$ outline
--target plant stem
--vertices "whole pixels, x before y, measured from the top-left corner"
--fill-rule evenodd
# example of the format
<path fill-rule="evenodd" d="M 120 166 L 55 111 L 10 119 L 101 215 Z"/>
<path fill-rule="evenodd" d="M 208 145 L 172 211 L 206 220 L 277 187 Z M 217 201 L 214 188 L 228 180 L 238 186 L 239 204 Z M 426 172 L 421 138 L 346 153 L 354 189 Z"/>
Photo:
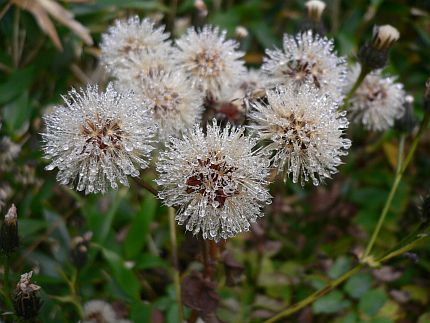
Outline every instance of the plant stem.
<path fill-rule="evenodd" d="M 366 258 L 370 253 L 384 222 L 389 209 L 402 177 L 403 171 L 402 173 L 403 165 L 402 167 L 404 145 L 405 139 L 405 135 L 401 135 L 398 151 L 396 172 L 395 179 L 392 186 L 387 199 L 384 206 L 375 229 L 374 230 L 371 238 L 362 257 L 362 259 Z"/>
<path fill-rule="evenodd" d="M 4 288 L 4 293 L 5 302 L 10 311 L 14 311 L 14 310 L 11 298 L 10 285 L 9 277 L 10 269 L 10 257 L 9 255 L 5 255 L 4 270 L 4 278 L 3 282 Z"/>
<path fill-rule="evenodd" d="M 178 260 L 177 247 L 176 225 L 175 220 L 175 212 L 176 214 L 175 208 L 169 207 L 169 220 L 170 236 L 172 253 L 173 271 L 173 277 L 175 288 L 177 302 L 178 310 L 178 321 L 183 323 L 183 308 L 181 294 L 180 276 Z"/>
<path fill-rule="evenodd" d="M 70 287 L 73 297 L 75 301 L 74 304 L 76 307 L 78 311 L 78 313 L 81 319 L 84 319 L 85 315 L 82 307 L 79 292 L 79 287 L 77 283 L 78 279 L 79 271 L 74 269 L 72 279 L 70 283 Z"/>
<path fill-rule="evenodd" d="M 360 73 L 353 86 L 350 90 L 346 96 L 343 101 L 343 105 L 339 107 L 338 111 L 343 111 L 347 109 L 349 104 L 349 101 L 361 84 L 367 75 L 370 71 L 370 70 L 362 66 Z"/>
<path fill-rule="evenodd" d="M 399 184 L 402 176 L 413 157 L 420 139 L 427 127 L 430 120 L 430 112 L 426 112 L 422 121 L 418 132 L 412 143 L 406 158 L 403 160 L 404 142 L 405 138 L 404 136 L 400 139 L 398 157 L 398 161 L 396 169 L 396 177 L 390 192 L 374 233 L 373 234 L 363 258 L 369 255 L 375 242 L 386 215 Z M 365 267 L 366 263 L 362 262 L 340 277 L 328 283 L 328 285 L 317 291 L 304 299 L 264 322 L 265 323 L 272 323 L 280 319 L 295 313 L 306 306 L 314 302 L 321 297 L 325 295 Z M 430 235 L 426 234 L 418 235 L 418 239 L 396 249 L 381 257 L 374 262 L 377 264 L 387 261 L 404 253 L 410 250 L 422 241 L 430 239 Z"/>
<path fill-rule="evenodd" d="M 310 295 L 304 299 L 286 309 L 275 316 L 263 322 L 266 323 L 272 323 L 277 321 L 280 319 L 295 313 L 307 306 L 311 304 L 321 297 L 327 294 L 335 288 L 357 273 L 367 265 L 363 263 L 359 263 L 354 267 L 335 280 L 331 281 L 324 287 Z M 419 234 L 415 240 L 403 246 L 401 246 L 392 251 L 391 251 L 377 259 L 375 262 L 376 264 L 380 264 L 411 250 L 419 244 L 426 240 L 430 239 L 430 234 Z"/>
<path fill-rule="evenodd" d="M 291 306 L 285 310 L 273 317 L 265 321 L 264 323 L 272 323 L 282 318 L 290 315 L 298 311 L 308 305 L 312 303 L 321 297 L 325 295 L 342 283 L 352 276 L 364 267 L 364 264 L 359 264 L 335 280 L 329 282 L 326 286 L 319 290 L 315 292 L 301 301 Z"/>
<path fill-rule="evenodd" d="M 385 204 L 375 229 L 363 255 L 362 258 L 363 259 L 370 255 L 375 242 L 381 229 L 395 194 L 400 183 L 402 177 L 406 169 L 413 157 L 420 139 L 427 128 L 430 118 L 430 112 L 426 112 L 422 121 L 418 132 L 412 143 L 408 153 L 406 157 L 402 163 L 402 157 L 404 146 L 404 142 L 405 138 L 403 134 L 399 145 L 399 149 L 398 160 L 397 165 L 396 176 Z"/>
<path fill-rule="evenodd" d="M 158 191 L 149 184 L 141 179 L 137 177 L 134 177 L 136 183 L 139 187 L 143 188 L 152 194 L 156 197 L 158 196 Z"/>

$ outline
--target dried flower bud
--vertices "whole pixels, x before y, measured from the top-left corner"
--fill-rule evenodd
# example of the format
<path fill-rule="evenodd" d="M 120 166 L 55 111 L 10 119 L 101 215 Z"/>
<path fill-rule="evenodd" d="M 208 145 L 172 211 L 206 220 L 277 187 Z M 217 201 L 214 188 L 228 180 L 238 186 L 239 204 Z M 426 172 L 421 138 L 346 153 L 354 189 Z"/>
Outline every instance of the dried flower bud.
<path fill-rule="evenodd" d="M 430 113 L 430 77 L 426 82 L 425 86 L 426 86 L 425 92 L 424 95 L 424 108 L 427 113 Z"/>
<path fill-rule="evenodd" d="M 206 17 L 208 14 L 208 10 L 206 5 L 204 1 L 202 0 L 195 0 L 194 3 L 194 7 L 197 9 L 199 16 L 204 17 Z"/>
<path fill-rule="evenodd" d="M 0 251 L 5 254 L 8 255 L 16 250 L 19 246 L 18 228 L 17 217 L 17 211 L 15 205 L 12 205 L 9 210 L 5 216 L 0 232 Z"/>
<path fill-rule="evenodd" d="M 322 14 L 326 6 L 324 2 L 317 0 L 312 0 L 305 3 L 308 13 L 308 17 L 304 18 L 300 25 L 300 31 L 305 32 L 310 30 L 315 34 L 322 36 L 326 35 L 326 29 L 321 19 Z"/>
<path fill-rule="evenodd" d="M 305 3 L 305 5 L 308 11 L 308 17 L 312 20 L 319 22 L 321 20 L 321 16 L 326 6 L 326 5 L 323 1 L 317 0 L 310 0 Z"/>
<path fill-rule="evenodd" d="M 395 127 L 401 132 L 408 134 L 412 133 L 415 128 L 417 124 L 417 120 L 415 114 L 413 106 L 414 98 L 410 95 L 406 95 L 404 105 L 405 111 L 403 115 L 400 119 L 397 119 L 395 123 Z"/>
<path fill-rule="evenodd" d="M 22 275 L 16 287 L 14 296 L 13 301 L 14 306 L 17 316 L 26 320 L 28 320 L 36 318 L 42 305 L 42 302 L 39 295 L 39 291 L 41 287 L 35 284 L 31 283 L 31 280 L 33 272 L 31 271 Z"/>
<path fill-rule="evenodd" d="M 248 30 L 243 26 L 237 26 L 235 30 L 235 35 L 237 39 L 242 39 L 246 38 L 249 34 Z"/>
<path fill-rule="evenodd" d="M 400 34 L 397 29 L 390 25 L 385 25 L 381 26 L 375 26 L 373 32 L 372 46 L 377 49 L 382 50 L 386 50 L 390 48 L 399 38 Z"/>
<path fill-rule="evenodd" d="M 88 255 L 89 244 L 92 237 L 92 232 L 88 232 L 83 235 L 84 236 L 78 236 L 72 239 L 71 247 L 70 256 L 73 263 L 77 268 L 81 268 L 85 265 L 87 261 Z"/>
<path fill-rule="evenodd" d="M 358 57 L 363 66 L 369 70 L 373 70 L 378 69 L 384 67 L 388 59 L 388 52 L 394 43 L 398 40 L 400 35 L 396 28 L 389 25 L 382 26 L 375 26 L 373 30 L 373 34 L 372 41 L 362 46 L 359 51 Z"/>

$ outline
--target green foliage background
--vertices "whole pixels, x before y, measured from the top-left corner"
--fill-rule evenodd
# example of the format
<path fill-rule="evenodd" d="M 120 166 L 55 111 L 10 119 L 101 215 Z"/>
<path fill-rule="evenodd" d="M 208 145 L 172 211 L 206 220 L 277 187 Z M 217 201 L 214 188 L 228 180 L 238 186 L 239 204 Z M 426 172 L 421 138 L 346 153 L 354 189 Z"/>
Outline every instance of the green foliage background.
<path fill-rule="evenodd" d="M 13 258 L 13 282 L 17 281 L 20 274 L 36 268 L 35 280 L 43 289 L 44 305 L 40 317 L 42 322 L 76 322 L 79 318 L 76 308 L 71 302 L 70 281 L 76 279 L 82 304 L 95 298 L 113 302 L 134 322 L 149 322 L 151 317 L 163 317 L 166 323 L 177 322 L 175 296 L 172 280 L 167 210 L 156 199 L 135 185 L 101 196 L 84 196 L 56 184 L 54 172 L 45 171 L 40 145 L 43 124 L 41 118 L 45 110 L 61 101 L 61 95 L 88 82 L 107 82 L 97 60 L 99 39 L 114 19 L 134 14 L 155 17 L 162 14 L 166 23 L 172 13 L 172 3 L 164 1 L 106 0 L 78 3 L 63 1 L 58 2 L 73 13 L 76 19 L 89 29 L 96 45 L 88 46 L 68 28 L 55 23 L 64 51 L 59 51 L 40 28 L 30 13 L 2 0 L 0 6 L 4 10 L 0 22 L 0 115 L 3 120 L 2 134 L 23 146 L 12 172 L 0 174 L 0 181 L 12 184 L 13 194 L 8 202 L 18 206 L 21 251 Z M 383 134 L 366 132 L 353 125 L 348 134 L 354 145 L 339 173 L 322 188 L 300 187 L 289 183 L 272 185 L 274 200 L 253 232 L 229 240 L 226 247 L 245 268 L 241 283 L 234 287 L 227 287 L 222 263 L 217 270 L 218 291 L 222 301 L 217 315 L 227 322 L 259 322 L 323 286 L 330 279 L 337 278 L 356 262 L 353 252 L 362 250 L 378 218 L 393 179 L 398 134 L 394 129 Z M 430 244 L 416 250 L 419 260 L 416 264 L 407 256 L 394 260 L 381 270 L 365 270 L 291 319 L 290 322 L 430 322 Z M 418 116 L 422 115 L 422 99 L 425 80 L 430 76 L 430 1 L 330 0 L 324 17 L 329 35 L 335 38 L 337 50 L 353 63 L 358 48 L 371 34 L 372 25 L 390 23 L 400 30 L 401 38 L 392 51 L 387 72 L 398 76 L 408 92 L 416 97 L 415 109 Z M 304 13 L 303 1 L 207 1 L 209 12 L 208 22 L 226 29 L 233 38 L 236 26 L 244 25 L 251 33 L 242 45 L 249 66 L 259 67 L 266 47 L 280 46 L 283 32 L 296 32 Z M 388 249 L 409 233 L 421 219 L 420 205 L 429 188 L 430 170 L 430 135 L 426 133 L 413 162 L 402 182 L 376 246 L 376 254 Z M 94 233 L 86 267 L 78 271 L 72 266 L 69 255 L 72 238 L 89 231 Z M 179 227 L 180 265 L 183 274 L 200 267 L 193 238 Z M 177 23 L 196 18 L 192 0 L 179 1 L 176 14 Z M 142 175 L 149 181 L 155 178 L 154 170 L 149 170 Z M 180 28 L 174 31 L 175 36 L 181 32 Z"/>

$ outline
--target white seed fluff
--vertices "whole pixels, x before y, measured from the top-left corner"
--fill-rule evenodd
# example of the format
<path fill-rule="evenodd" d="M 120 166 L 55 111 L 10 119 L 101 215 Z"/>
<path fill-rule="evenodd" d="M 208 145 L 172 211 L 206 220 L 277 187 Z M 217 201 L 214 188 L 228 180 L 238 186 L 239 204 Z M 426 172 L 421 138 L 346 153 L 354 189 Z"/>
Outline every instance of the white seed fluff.
<path fill-rule="evenodd" d="M 255 130 L 260 139 L 270 141 L 265 149 L 272 152 L 272 165 L 277 168 L 278 173 L 284 173 L 284 179 L 290 176 L 295 184 L 300 180 L 301 186 L 311 179 L 314 185 L 319 185 L 326 178 L 337 172 L 337 168 L 341 163 L 341 156 L 346 155 L 351 144 L 350 140 L 342 137 L 344 130 L 349 125 L 344 113 L 336 112 L 337 104 L 330 96 L 321 96 L 315 88 L 308 86 L 303 86 L 298 90 L 292 85 L 267 91 L 267 103 L 257 101 L 250 104 L 253 108 L 249 116 L 252 122 L 251 129 Z"/>
<path fill-rule="evenodd" d="M 99 322 L 108 323 L 129 323 L 132 321 L 122 319 L 118 319 L 114 310 L 112 306 L 108 303 L 104 301 L 100 300 L 93 300 L 84 304 L 84 318 L 83 323 L 101 323 Z"/>
<path fill-rule="evenodd" d="M 58 169 L 57 180 L 64 185 L 75 186 L 78 191 L 85 191 L 85 193 L 103 193 L 107 191 L 108 187 L 117 188 L 117 181 L 124 185 L 128 185 L 127 175 L 139 176 L 139 168 L 143 169 L 148 166 L 148 159 L 153 148 L 151 145 L 156 128 L 148 115 L 142 112 L 146 109 L 136 102 L 134 95 L 130 92 L 121 94 L 115 91 L 110 84 L 105 92 L 99 94 L 97 86 L 88 86 L 86 90 L 76 91 L 72 89 L 67 97 L 63 97 L 65 105 L 55 107 L 53 112 L 45 116 L 46 131 L 43 135 L 45 157 L 52 161 L 45 169 L 49 170 Z"/>
<path fill-rule="evenodd" d="M 159 196 L 166 205 L 178 207 L 177 220 L 180 225 L 185 224 L 186 229 L 196 234 L 201 232 L 204 239 L 220 240 L 232 237 L 241 232 L 249 230 L 250 224 L 263 215 L 261 211 L 262 205 L 270 203 L 270 195 L 267 188 L 268 160 L 261 153 L 252 151 L 257 141 L 244 135 L 244 128 L 234 128 L 229 124 L 222 130 L 214 121 L 207 128 L 207 136 L 197 125 L 185 134 L 182 139 L 172 138 L 167 150 L 161 153 L 157 169 L 159 176 L 157 183 L 162 187 Z"/>
<path fill-rule="evenodd" d="M 349 101 L 350 105 L 349 109 L 350 117 L 354 122 L 361 123 L 367 130 L 376 131 L 384 131 L 390 128 L 394 125 L 395 120 L 401 118 L 405 112 L 404 103 L 406 95 L 402 84 L 395 82 L 396 77 L 383 77 L 380 70 L 376 70 L 367 75 L 362 83 L 356 91 L 353 97 Z M 352 87 L 360 72 L 360 67 L 357 63 L 352 69 L 348 77 L 349 81 L 349 86 Z"/>
<path fill-rule="evenodd" d="M 110 27 L 106 33 L 102 35 L 102 41 L 100 45 L 101 51 L 101 61 L 107 68 L 109 72 L 115 76 L 122 73 L 136 69 L 136 63 L 140 57 L 144 57 L 148 55 L 155 57 L 162 57 L 167 55 L 171 50 L 171 46 L 168 33 L 164 32 L 164 27 L 156 27 L 154 22 L 147 18 L 141 21 L 137 15 L 124 20 L 116 20 L 114 25 Z"/>
<path fill-rule="evenodd" d="M 161 71 L 159 72 L 152 72 L 138 80 L 131 82 L 117 82 L 120 88 L 132 89 L 138 100 L 142 100 L 147 103 L 148 111 L 158 126 L 159 133 L 159 137 L 164 140 L 171 136 L 178 136 L 180 132 L 192 127 L 196 123 L 200 122 L 201 117 L 203 110 L 203 94 L 192 86 L 188 80 L 181 71 L 175 71 L 165 72 Z"/>
<path fill-rule="evenodd" d="M 343 98 L 342 91 L 345 84 L 345 79 L 347 71 L 346 62 L 344 58 L 338 56 L 334 49 L 334 45 L 333 40 L 312 33 L 312 31 L 308 31 L 292 36 L 285 33 L 283 41 L 283 50 L 278 49 L 272 50 L 266 50 L 267 57 L 265 57 L 262 69 L 271 79 L 272 85 L 285 85 L 291 83 L 298 89 L 304 84 L 311 84 L 318 89 L 324 95 L 330 95 L 334 100 L 339 101 Z"/>
<path fill-rule="evenodd" d="M 176 41 L 177 51 L 174 55 L 174 59 L 177 66 L 184 70 L 188 77 L 191 81 L 193 86 L 204 92 L 208 96 L 218 98 L 222 92 L 230 89 L 238 84 L 246 70 L 242 58 L 244 54 L 236 50 L 240 46 L 236 41 L 230 40 L 226 40 L 226 31 L 220 31 L 217 27 L 205 26 L 200 30 L 196 30 L 193 28 L 189 28 L 186 34 L 181 37 Z"/>

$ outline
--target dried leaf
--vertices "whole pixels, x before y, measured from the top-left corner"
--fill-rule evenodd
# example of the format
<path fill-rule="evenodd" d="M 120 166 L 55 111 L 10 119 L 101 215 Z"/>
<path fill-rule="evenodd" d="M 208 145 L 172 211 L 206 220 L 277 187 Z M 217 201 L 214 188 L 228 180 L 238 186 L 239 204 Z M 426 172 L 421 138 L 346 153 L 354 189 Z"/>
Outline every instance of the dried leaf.
<path fill-rule="evenodd" d="M 53 0 L 37 0 L 44 9 L 53 17 L 57 20 L 64 25 L 68 27 L 84 41 L 88 45 L 92 45 L 93 41 L 87 28 L 74 19 L 73 14 L 69 11 L 65 9 Z"/>
<path fill-rule="evenodd" d="M 52 0 L 11 0 L 12 3 L 24 10 L 28 11 L 33 15 L 42 31 L 48 35 L 54 44 L 59 50 L 63 50 L 58 34 L 52 21 L 49 16 L 49 15 L 53 17 L 58 21 L 69 28 L 83 40 L 88 45 L 92 45 L 93 41 L 87 28 L 74 19 L 73 14 L 54 1 Z"/>
<path fill-rule="evenodd" d="M 389 282 L 394 281 L 401 277 L 402 273 L 398 271 L 395 271 L 392 267 L 386 266 L 384 266 L 379 269 L 377 269 L 373 270 L 373 273 L 374 277 L 381 281 L 385 282 Z"/>
<path fill-rule="evenodd" d="M 222 254 L 222 262 L 223 260 L 226 276 L 226 282 L 228 286 L 234 286 L 238 285 L 241 281 L 242 279 L 242 275 L 245 269 L 244 266 L 239 263 L 228 250 L 224 250 Z"/>
<path fill-rule="evenodd" d="M 197 311 L 203 314 L 208 314 L 214 312 L 217 308 L 219 304 L 219 297 L 215 290 L 215 284 L 212 282 L 204 278 L 202 274 L 197 272 L 193 272 L 185 277 L 182 283 L 182 297 L 184 304 L 192 309 Z"/>
<path fill-rule="evenodd" d="M 41 5 L 37 1 L 27 0 L 11 0 L 12 3 L 24 10 L 29 11 L 33 15 L 37 22 L 39 26 L 51 39 L 54 44 L 59 50 L 63 50 L 59 37 L 53 24 L 48 15 Z"/>

